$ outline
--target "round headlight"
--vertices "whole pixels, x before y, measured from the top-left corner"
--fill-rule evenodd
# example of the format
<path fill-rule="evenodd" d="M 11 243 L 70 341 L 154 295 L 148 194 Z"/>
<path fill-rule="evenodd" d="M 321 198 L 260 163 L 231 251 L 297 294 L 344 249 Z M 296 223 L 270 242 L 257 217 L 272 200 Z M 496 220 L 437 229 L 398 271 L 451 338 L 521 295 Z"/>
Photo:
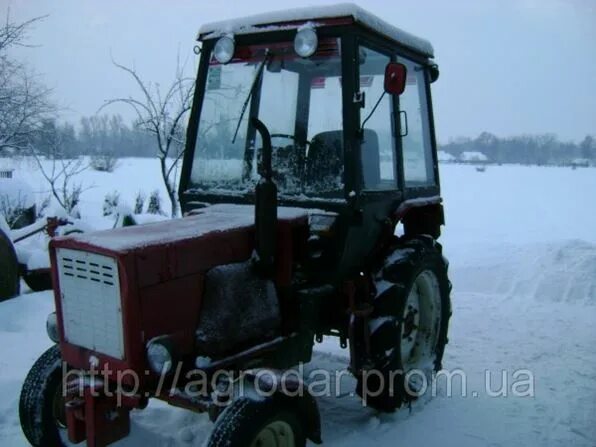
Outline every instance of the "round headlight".
<path fill-rule="evenodd" d="M 54 343 L 59 343 L 59 335 L 56 312 L 53 312 L 48 315 L 46 323 L 46 328 L 48 336 Z"/>
<path fill-rule="evenodd" d="M 171 351 L 168 346 L 160 340 L 151 340 L 147 346 L 147 357 L 150 368 L 157 374 L 166 374 L 170 372 L 172 368 L 172 363 L 173 363 Z"/>
<path fill-rule="evenodd" d="M 233 57 L 235 49 L 235 43 L 233 37 L 229 36 L 222 36 L 216 43 L 213 52 L 216 59 L 219 63 L 224 64 L 228 63 Z"/>
<path fill-rule="evenodd" d="M 300 56 L 305 58 L 313 55 L 316 51 L 318 44 L 318 38 L 316 33 L 313 28 L 302 28 L 296 35 L 294 41 L 294 48 L 296 53 Z"/>

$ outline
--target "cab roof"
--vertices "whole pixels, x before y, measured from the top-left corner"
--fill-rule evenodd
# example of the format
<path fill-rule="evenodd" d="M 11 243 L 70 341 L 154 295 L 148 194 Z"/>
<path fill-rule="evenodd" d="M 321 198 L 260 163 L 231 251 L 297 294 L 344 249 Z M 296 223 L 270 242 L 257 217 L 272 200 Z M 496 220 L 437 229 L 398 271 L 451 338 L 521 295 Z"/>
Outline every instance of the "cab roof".
<path fill-rule="evenodd" d="M 392 25 L 354 4 L 348 3 L 341 4 L 292 9 L 260 14 L 231 20 L 208 23 L 201 26 L 198 33 L 198 40 L 205 40 L 219 37 L 226 34 L 247 34 L 298 28 L 302 23 L 312 21 L 313 26 L 320 26 L 322 21 L 336 19 L 350 19 L 354 22 L 386 37 L 409 49 L 431 58 L 434 56 L 434 49 L 429 41 L 415 36 Z"/>

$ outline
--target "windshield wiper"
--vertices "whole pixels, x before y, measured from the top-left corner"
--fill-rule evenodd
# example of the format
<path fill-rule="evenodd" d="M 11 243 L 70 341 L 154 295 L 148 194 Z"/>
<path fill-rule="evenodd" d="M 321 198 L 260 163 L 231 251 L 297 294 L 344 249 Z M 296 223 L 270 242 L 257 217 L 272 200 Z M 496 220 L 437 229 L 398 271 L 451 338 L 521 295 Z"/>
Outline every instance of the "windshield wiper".
<path fill-rule="evenodd" d="M 234 144 L 244 115 L 249 102 L 253 95 L 257 85 L 261 77 L 266 64 L 271 54 L 268 49 L 266 49 L 264 58 L 258 68 L 252 83 L 252 85 L 248 95 L 243 104 L 240 117 L 239 117 L 232 141 L 232 144 Z"/>

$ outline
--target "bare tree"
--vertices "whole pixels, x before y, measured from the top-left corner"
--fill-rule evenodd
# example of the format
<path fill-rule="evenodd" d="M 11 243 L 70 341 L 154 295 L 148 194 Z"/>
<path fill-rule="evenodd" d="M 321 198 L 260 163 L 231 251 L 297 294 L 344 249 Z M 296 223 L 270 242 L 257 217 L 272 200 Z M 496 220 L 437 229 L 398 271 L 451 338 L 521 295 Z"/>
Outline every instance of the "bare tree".
<path fill-rule="evenodd" d="M 47 163 L 34 151 L 32 152 L 41 173 L 49 185 L 51 194 L 59 205 L 70 215 L 75 215 L 77 206 L 79 204 L 81 195 L 84 190 L 82 183 L 76 182 L 75 177 L 84 171 L 89 168 L 82 158 L 78 157 L 74 158 L 66 158 L 61 149 L 62 145 L 58 134 L 48 136 L 51 143 L 49 146 L 49 152 L 46 157 Z"/>
<path fill-rule="evenodd" d="M 35 23 L 45 18 L 39 17 L 20 23 L 11 22 L 8 10 L 5 24 L 0 26 L 0 153 L 8 149 L 19 150 L 25 149 L 42 121 L 56 112 L 55 108 L 50 99 L 50 90 L 37 80 L 36 75 L 23 64 L 15 60 L 8 55 L 8 49 L 16 47 L 31 47 L 26 42 L 30 30 Z"/>
<path fill-rule="evenodd" d="M 115 66 L 129 75 L 135 82 L 139 90 L 139 95 L 113 99 L 106 102 L 100 109 L 115 103 L 123 103 L 133 108 L 137 116 L 137 125 L 142 129 L 154 135 L 157 148 L 157 157 L 159 161 L 161 174 L 171 205 L 170 215 L 174 218 L 178 213 L 175 180 L 177 166 L 184 153 L 184 118 L 190 109 L 194 87 L 194 80 L 184 76 L 180 63 L 177 64 L 175 79 L 165 91 L 160 88 L 159 84 L 145 81 L 138 74 L 135 69 L 113 62 Z"/>
<path fill-rule="evenodd" d="M 0 193 L 0 217 L 3 217 L 10 228 L 15 228 L 15 224 L 22 218 L 23 214 L 28 207 L 28 199 L 26 195 L 19 193 L 15 196 Z"/>
<path fill-rule="evenodd" d="M 14 46 L 31 47 L 32 45 L 26 43 L 27 37 L 32 25 L 37 22 L 46 18 L 48 16 L 40 16 L 18 24 L 10 21 L 10 10 L 8 7 L 5 24 L 0 29 L 0 52 L 3 52 L 7 49 Z"/>

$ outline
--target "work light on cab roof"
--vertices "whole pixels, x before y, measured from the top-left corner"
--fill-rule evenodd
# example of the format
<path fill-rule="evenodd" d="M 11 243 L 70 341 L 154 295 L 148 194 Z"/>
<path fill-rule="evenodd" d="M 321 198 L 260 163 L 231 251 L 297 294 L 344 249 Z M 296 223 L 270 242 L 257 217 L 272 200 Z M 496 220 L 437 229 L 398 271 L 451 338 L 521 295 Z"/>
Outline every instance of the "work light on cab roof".
<path fill-rule="evenodd" d="M 235 49 L 235 44 L 234 40 L 233 35 L 225 35 L 219 39 L 215 45 L 213 52 L 215 58 L 219 63 L 224 64 L 228 63 L 233 57 Z"/>
<path fill-rule="evenodd" d="M 318 38 L 315 29 L 311 26 L 307 25 L 299 29 L 294 40 L 294 48 L 297 54 L 302 57 L 308 57 L 312 56 L 315 52 L 317 48 L 318 44 Z"/>

